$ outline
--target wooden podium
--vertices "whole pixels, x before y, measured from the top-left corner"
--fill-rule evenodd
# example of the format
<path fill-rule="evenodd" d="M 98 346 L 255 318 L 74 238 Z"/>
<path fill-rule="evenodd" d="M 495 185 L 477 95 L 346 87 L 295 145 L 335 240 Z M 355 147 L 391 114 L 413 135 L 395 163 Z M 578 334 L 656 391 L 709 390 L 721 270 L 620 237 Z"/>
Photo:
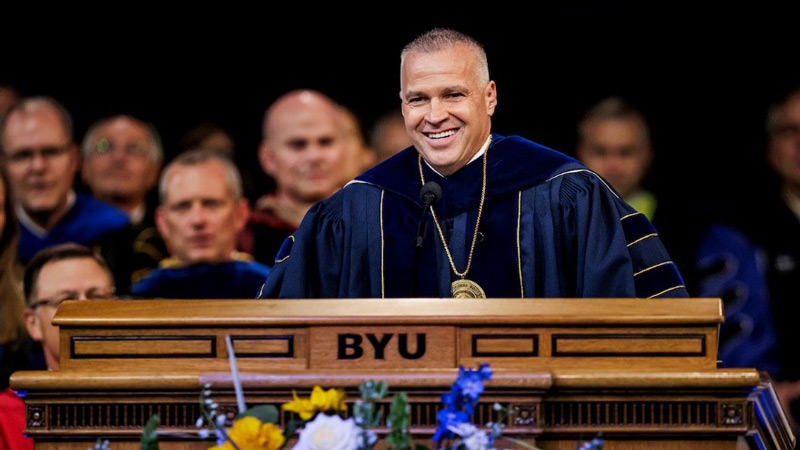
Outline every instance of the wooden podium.
<path fill-rule="evenodd" d="M 215 399 L 224 411 L 236 411 L 225 338 L 231 336 L 249 405 L 290 401 L 292 388 L 307 396 L 313 386 L 346 388 L 349 401 L 358 398 L 357 386 L 366 379 L 387 381 L 392 392 L 407 391 L 411 403 L 413 432 L 420 441 L 429 440 L 436 427 L 441 394 L 448 391 L 460 365 L 471 368 L 488 362 L 495 371 L 472 421 L 481 425 L 496 417 L 491 405 L 498 401 L 517 413 L 510 418 L 504 435 L 529 439 L 542 449 L 572 449 L 601 432 L 608 449 L 733 449 L 740 448 L 791 449 L 795 441 L 769 381 L 753 369 L 718 369 L 716 348 L 722 313 L 719 299 L 634 300 L 630 299 L 510 299 L 464 300 L 446 299 L 338 300 L 124 300 L 64 302 L 54 320 L 60 327 L 61 372 L 15 372 L 11 386 L 26 391 L 28 434 L 35 439 L 37 449 L 87 449 L 99 437 L 111 439 L 113 450 L 138 448 L 138 437 L 149 416 L 159 413 L 164 431 L 195 433 L 200 387 L 212 383 Z M 162 448 L 205 449 L 209 442 L 163 438 Z"/>

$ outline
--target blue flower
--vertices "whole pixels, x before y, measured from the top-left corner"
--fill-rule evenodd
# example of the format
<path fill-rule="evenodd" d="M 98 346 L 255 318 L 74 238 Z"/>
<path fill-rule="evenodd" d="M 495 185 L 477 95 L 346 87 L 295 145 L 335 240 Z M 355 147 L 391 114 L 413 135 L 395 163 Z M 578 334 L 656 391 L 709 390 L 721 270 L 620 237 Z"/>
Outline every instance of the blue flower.
<path fill-rule="evenodd" d="M 604 447 L 604 440 L 598 437 L 596 437 L 590 441 L 585 442 L 580 446 L 579 446 L 577 450 L 602 450 Z"/>
<path fill-rule="evenodd" d="M 448 409 L 440 410 L 437 416 L 439 426 L 433 438 L 434 442 L 440 442 L 444 439 L 449 439 L 453 438 L 452 428 L 458 428 L 460 424 L 467 423 L 469 422 L 469 417 L 464 411 L 456 411 Z"/>
<path fill-rule="evenodd" d="M 478 372 L 480 373 L 483 380 L 491 380 L 492 374 L 493 374 L 492 369 L 491 369 L 489 364 L 483 364 L 479 366 Z"/>
<path fill-rule="evenodd" d="M 470 370 L 464 370 L 460 368 L 458 377 L 456 383 L 463 395 L 473 400 L 477 400 L 484 389 L 483 381 L 484 379 L 481 372 Z"/>

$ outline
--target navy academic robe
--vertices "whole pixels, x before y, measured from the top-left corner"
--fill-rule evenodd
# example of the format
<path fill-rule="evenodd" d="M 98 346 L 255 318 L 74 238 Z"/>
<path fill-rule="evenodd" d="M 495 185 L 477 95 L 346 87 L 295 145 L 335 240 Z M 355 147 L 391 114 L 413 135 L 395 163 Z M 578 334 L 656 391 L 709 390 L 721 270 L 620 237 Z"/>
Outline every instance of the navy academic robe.
<path fill-rule="evenodd" d="M 133 285 L 131 291 L 133 296 L 147 298 L 195 299 L 216 299 L 255 298 L 263 284 L 263 280 L 269 274 L 270 270 L 267 266 L 251 261 L 231 261 L 217 264 L 203 263 L 179 267 L 167 267 L 155 269 L 150 274 Z"/>
<path fill-rule="evenodd" d="M 488 170 L 485 205 L 472 265 L 466 277 L 478 283 L 489 297 L 688 297 L 683 281 L 648 220 L 622 201 L 600 177 L 568 156 L 516 136 L 506 137 L 495 135 L 487 152 Z M 451 269 L 440 238 L 430 218 L 418 269 L 418 292 L 410 293 L 415 239 L 422 213 L 418 154 L 412 146 L 370 170 L 325 201 L 312 207 L 296 233 L 285 241 L 260 296 L 270 298 L 451 297 L 451 281 L 458 279 Z M 447 178 L 439 175 L 422 162 L 425 180 L 440 183 L 443 197 L 434 206 L 458 270 L 465 268 L 476 221 L 481 189 L 482 156 Z"/>

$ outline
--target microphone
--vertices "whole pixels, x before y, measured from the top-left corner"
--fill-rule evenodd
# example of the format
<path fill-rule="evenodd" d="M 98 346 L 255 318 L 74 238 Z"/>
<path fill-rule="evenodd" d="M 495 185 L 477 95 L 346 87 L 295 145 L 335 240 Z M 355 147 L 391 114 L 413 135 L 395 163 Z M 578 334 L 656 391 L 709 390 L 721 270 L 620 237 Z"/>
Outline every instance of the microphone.
<path fill-rule="evenodd" d="M 439 184 L 433 181 L 429 181 L 424 184 L 420 193 L 420 198 L 422 202 L 423 212 L 419 226 L 416 241 L 416 248 L 421 248 L 423 243 L 426 232 L 426 226 L 427 212 L 428 208 L 436 203 L 441 197 L 442 192 Z"/>
<path fill-rule="evenodd" d="M 433 181 L 428 181 L 422 187 L 420 193 L 420 198 L 422 202 L 422 216 L 418 228 L 418 232 L 415 241 L 415 247 L 413 264 L 412 269 L 412 278 L 410 288 L 410 297 L 414 297 L 417 293 L 418 271 L 421 252 L 427 229 L 427 216 L 428 208 L 434 205 L 442 197 L 442 191 L 440 185 Z"/>

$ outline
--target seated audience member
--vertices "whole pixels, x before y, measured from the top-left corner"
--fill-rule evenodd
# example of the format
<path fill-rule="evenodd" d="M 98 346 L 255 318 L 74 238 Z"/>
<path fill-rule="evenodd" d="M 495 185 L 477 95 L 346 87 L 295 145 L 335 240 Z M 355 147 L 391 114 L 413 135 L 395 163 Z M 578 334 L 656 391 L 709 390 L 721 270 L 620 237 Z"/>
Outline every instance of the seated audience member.
<path fill-rule="evenodd" d="M 13 203 L 8 196 L 10 187 L 4 169 L 0 165 L 0 449 L 33 449 L 32 441 L 23 435 L 26 424 L 24 403 L 9 386 L 10 375 L 15 371 L 36 368 L 31 366 L 31 345 L 24 328 L 23 313 L 23 303 L 16 272 L 17 232 Z"/>
<path fill-rule="evenodd" d="M 644 187 L 643 183 L 652 165 L 655 156 L 650 136 L 650 128 L 642 112 L 620 97 L 612 96 L 602 100 L 590 108 L 584 115 L 578 126 L 577 158 L 589 168 L 608 181 L 625 202 L 650 220 L 676 265 L 686 277 L 687 287 L 692 288 L 696 286 L 692 271 L 682 269 L 691 267 L 694 262 L 694 253 L 700 227 L 690 227 L 677 218 L 687 217 L 688 205 L 670 200 L 669 196 L 659 196 Z"/>
<path fill-rule="evenodd" d="M 404 119 L 400 110 L 396 109 L 385 114 L 378 119 L 373 126 L 370 136 L 370 145 L 377 153 L 377 163 L 382 162 L 397 153 L 413 145 L 411 140 L 406 131 Z"/>
<path fill-rule="evenodd" d="M 131 293 L 136 296 L 170 298 L 255 298 L 269 271 L 268 267 L 252 261 L 252 257 L 235 251 L 236 236 L 243 228 L 250 214 L 247 202 L 243 197 L 241 180 L 238 169 L 228 157 L 208 149 L 182 153 L 165 168 L 159 184 L 160 205 L 156 211 L 156 222 L 172 256 L 161 263 L 160 267 L 134 285 Z"/>
<path fill-rule="evenodd" d="M 343 132 L 340 107 L 329 98 L 319 92 L 307 90 L 296 90 L 280 96 L 266 111 L 263 123 L 263 137 L 258 154 L 260 163 L 265 173 L 275 180 L 275 191 L 258 199 L 252 216 L 245 230 L 239 237 L 237 248 L 253 255 L 261 263 L 272 265 L 283 241 L 296 230 L 307 211 L 317 202 L 330 196 L 351 179 L 353 171 L 349 164 L 347 138 Z"/>
<path fill-rule="evenodd" d="M 653 155 L 648 126 L 642 114 L 619 97 L 609 97 L 589 109 L 578 126 L 578 143 L 575 155 L 589 168 L 607 180 L 627 203 L 653 221 L 657 205 L 656 196 L 642 187 L 642 181 L 650 168 L 653 160 Z"/>
<path fill-rule="evenodd" d="M 698 296 L 722 297 L 725 302 L 726 321 L 723 325 L 720 346 L 720 359 L 728 366 L 766 369 L 776 382 L 776 389 L 781 402 L 790 414 L 796 433 L 800 416 L 800 362 L 795 351 L 800 336 L 794 308 L 800 291 L 800 88 L 784 96 L 769 107 L 766 123 L 767 138 L 766 158 L 773 177 L 766 183 L 754 183 L 749 190 L 753 192 L 756 204 L 749 204 L 746 199 L 739 201 L 738 216 L 710 227 L 698 250 L 698 269 L 702 275 Z"/>
<path fill-rule="evenodd" d="M 131 226 L 109 234 L 97 242 L 97 246 L 114 273 L 116 285 L 119 293 L 127 293 L 131 285 L 155 268 L 161 260 L 168 256 L 165 245 L 155 226 L 154 215 L 155 205 L 148 204 L 149 194 L 157 182 L 163 158 L 161 141 L 157 130 L 151 125 L 131 116 L 118 115 L 96 121 L 87 131 L 82 144 L 83 157 L 82 178 L 94 197 L 111 204 L 127 214 L 131 222 Z"/>
<path fill-rule="evenodd" d="M 63 242 L 74 242 L 85 245 L 92 245 L 107 233 L 123 228 L 129 224 L 127 216 L 117 208 L 82 194 L 76 194 L 72 188 L 74 178 L 79 166 L 79 150 L 73 140 L 72 121 L 66 109 L 55 100 L 48 97 L 35 97 L 21 100 L 8 114 L 0 132 L 2 149 L 15 198 L 20 229 L 19 258 L 22 263 L 27 263 L 34 254 L 43 249 Z"/>
<path fill-rule="evenodd" d="M 76 300 L 108 299 L 115 297 L 112 275 L 104 260 L 87 247 L 70 243 L 66 243 L 47 248 L 37 253 L 27 265 L 24 275 L 24 288 L 27 305 L 25 312 L 25 324 L 31 337 L 42 344 L 48 370 L 59 370 L 59 336 L 58 327 L 53 325 L 52 321 L 59 306 L 65 300 Z"/>

